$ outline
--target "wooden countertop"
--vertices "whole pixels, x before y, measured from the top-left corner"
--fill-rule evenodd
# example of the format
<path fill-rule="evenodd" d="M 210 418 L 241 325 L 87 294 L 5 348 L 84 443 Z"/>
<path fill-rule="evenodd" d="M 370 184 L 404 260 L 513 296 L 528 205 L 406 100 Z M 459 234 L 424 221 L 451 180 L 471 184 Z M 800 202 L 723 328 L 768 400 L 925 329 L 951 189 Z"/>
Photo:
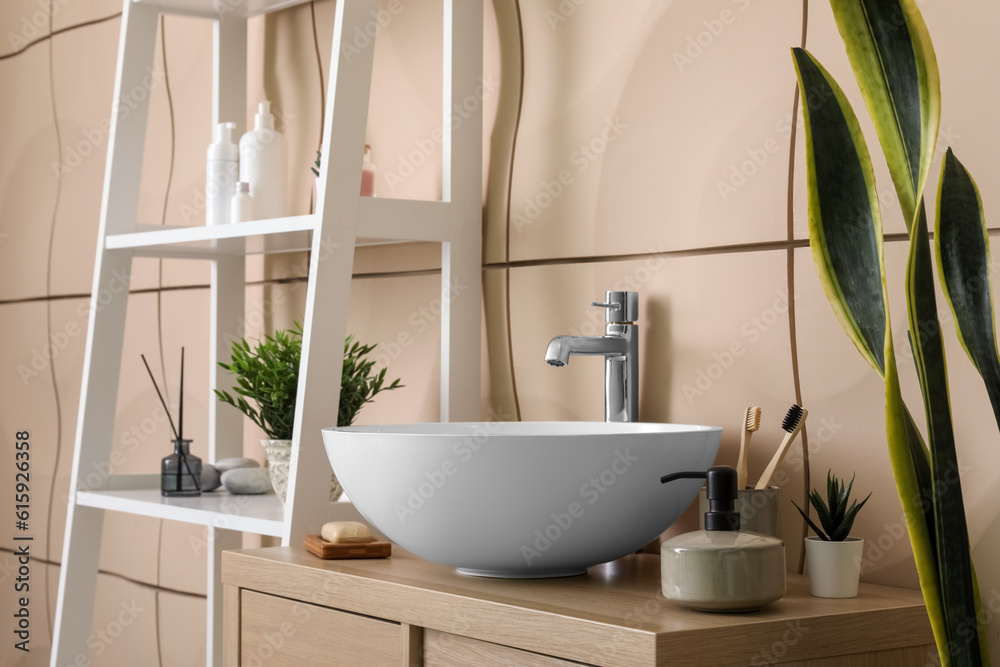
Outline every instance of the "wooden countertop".
<path fill-rule="evenodd" d="M 637 554 L 590 569 L 586 575 L 560 579 L 506 580 L 464 576 L 448 567 L 431 563 L 397 548 L 390 559 L 322 561 L 297 546 L 223 552 L 222 583 L 325 606 L 382 618 L 587 663 L 626 664 L 656 660 L 686 665 L 764 664 L 934 644 L 920 591 L 862 584 L 857 599 L 823 599 L 810 596 L 807 577 L 790 574 L 785 598 L 757 612 L 740 614 L 699 613 L 673 604 L 661 596 L 658 554 Z"/>

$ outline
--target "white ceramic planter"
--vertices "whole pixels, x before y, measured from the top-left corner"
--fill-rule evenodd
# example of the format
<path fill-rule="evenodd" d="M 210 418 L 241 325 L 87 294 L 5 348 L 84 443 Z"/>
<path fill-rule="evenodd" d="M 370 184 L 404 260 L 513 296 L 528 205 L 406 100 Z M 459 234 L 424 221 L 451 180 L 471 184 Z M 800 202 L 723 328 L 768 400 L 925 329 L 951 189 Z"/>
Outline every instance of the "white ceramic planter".
<path fill-rule="evenodd" d="M 835 598 L 850 598 L 857 597 L 864 542 L 862 538 L 849 538 L 840 542 L 823 541 L 818 537 L 811 536 L 804 539 L 808 564 L 811 592 L 814 597 Z"/>
<path fill-rule="evenodd" d="M 284 506 L 286 500 L 292 440 L 275 440 L 261 439 L 261 444 L 265 447 L 268 473 L 273 489 Z M 342 495 L 343 490 L 334 473 L 331 477 L 331 485 L 329 499 L 332 503 Z"/>

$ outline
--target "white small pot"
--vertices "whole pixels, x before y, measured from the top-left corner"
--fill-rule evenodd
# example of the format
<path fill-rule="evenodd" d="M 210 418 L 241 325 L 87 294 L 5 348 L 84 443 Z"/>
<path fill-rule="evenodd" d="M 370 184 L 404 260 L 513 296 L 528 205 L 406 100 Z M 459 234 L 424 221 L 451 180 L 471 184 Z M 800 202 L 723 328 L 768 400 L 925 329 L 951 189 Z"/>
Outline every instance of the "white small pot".
<path fill-rule="evenodd" d="M 292 440 L 273 440 L 261 439 L 261 444 L 265 447 L 268 472 L 274 490 L 283 505 L 285 504 L 292 444 Z M 342 488 L 334 473 L 331 477 L 331 485 L 328 499 L 332 502 L 337 500 L 342 493 Z"/>
<path fill-rule="evenodd" d="M 848 538 L 840 542 L 825 541 L 816 536 L 805 537 L 805 544 L 809 573 L 811 592 L 813 596 L 827 598 L 850 598 L 857 597 L 864 542 L 862 538 Z"/>

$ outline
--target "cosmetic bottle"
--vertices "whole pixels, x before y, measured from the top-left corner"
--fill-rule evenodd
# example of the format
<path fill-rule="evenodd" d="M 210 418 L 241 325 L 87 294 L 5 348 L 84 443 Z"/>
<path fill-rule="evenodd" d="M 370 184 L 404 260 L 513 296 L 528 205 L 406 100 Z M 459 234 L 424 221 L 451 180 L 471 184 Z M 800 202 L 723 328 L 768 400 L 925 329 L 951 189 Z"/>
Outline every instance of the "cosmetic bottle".
<path fill-rule="evenodd" d="M 249 183 L 250 193 L 254 199 L 255 219 L 267 219 L 289 216 L 287 197 L 287 143 L 283 135 L 275 130 L 274 116 L 270 111 L 270 101 L 259 102 L 259 110 L 255 117 L 254 129 L 245 133 L 239 143 L 239 180 Z"/>
<path fill-rule="evenodd" d="M 238 147 L 232 142 L 232 133 L 236 125 L 231 122 L 216 124 L 214 139 L 207 152 L 205 202 L 206 200 L 206 225 L 227 224 L 230 220 L 230 202 L 236 190 L 239 168 L 239 156 Z"/>
<path fill-rule="evenodd" d="M 249 184 L 244 181 L 239 181 L 236 185 L 236 192 L 232 198 L 231 205 L 230 219 L 232 223 L 245 222 L 255 219 L 254 206 L 254 201 L 250 193 Z"/>
<path fill-rule="evenodd" d="M 740 530 L 740 516 L 735 510 L 737 495 L 737 474 L 735 469 L 727 466 L 716 466 L 705 472 L 679 472 L 662 477 L 661 482 L 666 483 L 680 479 L 706 478 L 709 509 L 704 516 L 704 529 L 676 536 L 661 545 L 661 588 L 665 598 L 696 610 L 724 612 L 754 611 L 781 598 L 786 592 L 785 551 L 782 540 L 770 536 Z"/>

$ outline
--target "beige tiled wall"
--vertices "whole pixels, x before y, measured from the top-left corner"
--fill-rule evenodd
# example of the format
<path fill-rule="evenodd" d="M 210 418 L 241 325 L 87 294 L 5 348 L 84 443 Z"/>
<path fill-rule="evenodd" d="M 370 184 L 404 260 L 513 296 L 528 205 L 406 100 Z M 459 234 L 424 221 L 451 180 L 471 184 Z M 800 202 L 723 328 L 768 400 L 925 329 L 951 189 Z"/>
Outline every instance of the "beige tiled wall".
<path fill-rule="evenodd" d="M 599 312 L 587 305 L 612 287 L 640 290 L 642 351 L 640 407 L 643 420 L 710 423 L 726 427 L 719 462 L 735 462 L 740 410 L 749 403 L 764 407 L 764 426 L 753 440 L 750 474 L 761 472 L 780 435 L 781 416 L 796 399 L 809 408 L 808 449 L 814 484 L 831 468 L 843 476 L 858 471 L 857 489 L 875 491 L 855 530 L 870 541 L 866 581 L 915 587 L 916 577 L 887 459 L 880 384 L 844 336 L 822 294 L 807 245 L 802 131 L 797 132 L 791 176 L 794 77 L 787 49 L 802 40 L 845 85 L 851 75 L 827 3 L 811 2 L 804 33 L 803 3 L 748 0 L 537 1 L 495 0 L 486 15 L 485 81 L 485 109 L 484 264 L 483 412 L 525 419 L 601 419 L 601 363 L 587 358 L 555 370 L 541 360 L 549 336 L 599 329 Z M 0 433 L 30 427 L 33 439 L 33 513 L 41 526 L 34 543 L 33 650 L 29 655 L 0 647 L 3 665 L 47 664 L 83 359 L 83 343 L 107 142 L 95 129 L 109 116 L 121 3 L 114 0 L 72 0 L 50 19 L 33 0 L 13 0 L 0 7 L 0 296 Z M 204 655 L 205 565 L 197 527 L 109 513 L 102 548 L 95 633 L 110 628 L 126 605 L 136 616 L 113 642 L 94 642 L 94 665 L 192 665 Z M 432 243 L 358 250 L 349 319 L 351 330 L 379 350 L 407 387 L 379 398 L 360 415 L 363 423 L 434 420 L 438 413 L 439 327 L 427 310 L 437 297 L 441 253 Z M 163 454 L 169 428 L 155 419 L 155 398 L 138 358 L 144 352 L 157 372 L 176 379 L 178 347 L 186 345 L 189 377 L 207 375 L 208 272 L 199 262 L 141 260 L 133 275 L 114 447 L 124 455 L 116 472 L 149 472 Z M 211 27 L 200 20 L 169 17 L 158 38 L 155 71 L 167 74 L 153 85 L 138 218 L 147 223 L 202 224 L 196 202 L 209 135 Z M 379 169 L 379 195 L 433 199 L 441 195 L 439 147 L 406 178 L 395 178 L 415 146 L 434 131 L 440 115 L 440 3 L 413 0 L 378 37 L 368 133 Z M 289 140 L 293 207 L 308 210 L 311 162 L 318 142 L 335 2 L 320 0 L 250 23 L 250 101 L 269 96 L 284 115 L 280 125 Z M 991 131 L 1000 89 L 992 31 L 1000 9 L 982 0 L 966 4 L 921 3 L 939 55 L 945 94 L 941 146 L 951 145 L 978 177 L 988 216 L 998 200 L 999 134 Z M 945 322 L 966 506 L 985 599 L 1000 596 L 1000 511 L 996 505 L 998 438 L 984 390 Z M 302 317 L 305 289 L 302 256 L 248 261 L 247 316 L 252 336 Z M 186 398 L 195 451 L 204 454 L 208 389 L 192 381 Z M 801 449 L 790 454 L 779 481 L 787 497 L 801 499 L 805 469 Z M 11 604 L 11 533 L 0 531 L 0 610 Z M 797 566 L 803 530 L 790 503 L 781 512 L 791 569 Z M 894 318 L 903 314 L 898 283 L 906 247 L 895 240 L 885 250 L 895 282 Z M 902 363 L 907 397 L 920 412 L 912 365 Z M 244 451 L 260 458 L 256 430 L 246 428 Z M 886 231 L 904 230 L 888 197 Z M 690 510 L 672 531 L 690 529 L 698 519 Z M 1000 653 L 1000 620 L 990 627 L 994 653 Z M 51 362 L 39 356 L 49 340 L 57 345 Z M 3 456 L 0 475 L 10 478 L 11 456 Z M 852 103 L 862 109 L 856 88 L 845 86 Z M 176 401 L 176 382 L 168 378 L 167 393 Z M 72 164 L 57 175 L 52 163 Z"/>

